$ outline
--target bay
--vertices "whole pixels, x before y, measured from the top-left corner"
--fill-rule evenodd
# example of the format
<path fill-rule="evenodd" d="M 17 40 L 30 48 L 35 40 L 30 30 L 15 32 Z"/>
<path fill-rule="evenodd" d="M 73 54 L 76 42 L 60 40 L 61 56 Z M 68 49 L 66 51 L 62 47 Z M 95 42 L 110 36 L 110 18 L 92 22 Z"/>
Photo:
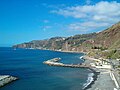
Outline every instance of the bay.
<path fill-rule="evenodd" d="M 26 49 L 18 49 L 14 50 L 13 48 L 7 47 L 1 47 L 0 50 L 0 75 L 10 75 L 15 76 L 19 78 L 20 79 L 7 85 L 1 88 L 0 89 L 1 90 L 82 90 L 84 84 L 87 82 L 88 76 L 91 72 L 90 70 L 81 68 L 74 68 L 62 67 L 58 67 L 50 66 L 43 64 L 43 61 L 58 57 L 62 58 L 61 59 L 61 62 L 71 64 L 71 63 L 74 64 L 81 63 L 84 61 L 79 58 L 84 54 L 80 53 L 71 53 L 59 52 L 44 50 Z"/>

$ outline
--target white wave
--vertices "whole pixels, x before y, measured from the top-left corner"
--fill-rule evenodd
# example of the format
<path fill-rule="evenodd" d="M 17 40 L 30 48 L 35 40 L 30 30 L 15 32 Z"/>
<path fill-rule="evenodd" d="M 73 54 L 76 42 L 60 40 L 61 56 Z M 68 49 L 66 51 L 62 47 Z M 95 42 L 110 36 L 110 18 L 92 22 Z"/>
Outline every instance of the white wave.
<path fill-rule="evenodd" d="M 84 57 L 82 56 L 79 58 L 82 59 Z"/>
<path fill-rule="evenodd" d="M 94 81 L 94 77 L 93 79 L 94 73 L 89 73 L 88 76 L 87 82 L 83 85 L 83 89 L 84 89 L 90 84 Z"/>
<path fill-rule="evenodd" d="M 84 61 L 83 56 L 81 56 L 80 59 Z"/>

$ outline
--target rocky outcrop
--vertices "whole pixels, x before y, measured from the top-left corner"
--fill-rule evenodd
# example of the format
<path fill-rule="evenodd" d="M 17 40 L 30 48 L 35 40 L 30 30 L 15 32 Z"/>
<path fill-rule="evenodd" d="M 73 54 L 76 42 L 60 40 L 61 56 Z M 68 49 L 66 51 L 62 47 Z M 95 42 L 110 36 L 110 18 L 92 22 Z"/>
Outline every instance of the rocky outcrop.
<path fill-rule="evenodd" d="M 0 75 L 0 87 L 1 87 L 5 85 L 18 79 L 18 78 L 8 75 Z"/>

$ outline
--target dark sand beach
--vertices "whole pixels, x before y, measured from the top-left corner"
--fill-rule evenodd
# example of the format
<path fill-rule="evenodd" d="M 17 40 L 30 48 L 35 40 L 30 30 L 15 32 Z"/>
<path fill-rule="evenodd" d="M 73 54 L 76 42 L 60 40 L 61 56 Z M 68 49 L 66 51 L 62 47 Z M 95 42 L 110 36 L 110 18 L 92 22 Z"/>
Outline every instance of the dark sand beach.
<path fill-rule="evenodd" d="M 110 69 L 103 69 L 94 68 L 90 69 L 92 70 L 94 74 L 93 78 L 95 79 L 83 90 L 118 90 L 120 89 L 116 89 L 116 86 L 110 75 L 111 71 Z M 93 62 L 92 58 L 86 57 L 85 58 L 85 62 L 83 63 L 88 64 L 93 63 Z"/>

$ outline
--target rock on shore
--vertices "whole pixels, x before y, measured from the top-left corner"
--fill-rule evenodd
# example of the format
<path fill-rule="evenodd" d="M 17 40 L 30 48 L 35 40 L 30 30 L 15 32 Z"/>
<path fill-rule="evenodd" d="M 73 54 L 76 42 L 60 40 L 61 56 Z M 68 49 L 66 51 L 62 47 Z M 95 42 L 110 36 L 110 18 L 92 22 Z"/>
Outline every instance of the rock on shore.
<path fill-rule="evenodd" d="M 18 79 L 18 78 L 8 75 L 0 75 L 0 87 L 1 87 L 9 83 Z"/>

